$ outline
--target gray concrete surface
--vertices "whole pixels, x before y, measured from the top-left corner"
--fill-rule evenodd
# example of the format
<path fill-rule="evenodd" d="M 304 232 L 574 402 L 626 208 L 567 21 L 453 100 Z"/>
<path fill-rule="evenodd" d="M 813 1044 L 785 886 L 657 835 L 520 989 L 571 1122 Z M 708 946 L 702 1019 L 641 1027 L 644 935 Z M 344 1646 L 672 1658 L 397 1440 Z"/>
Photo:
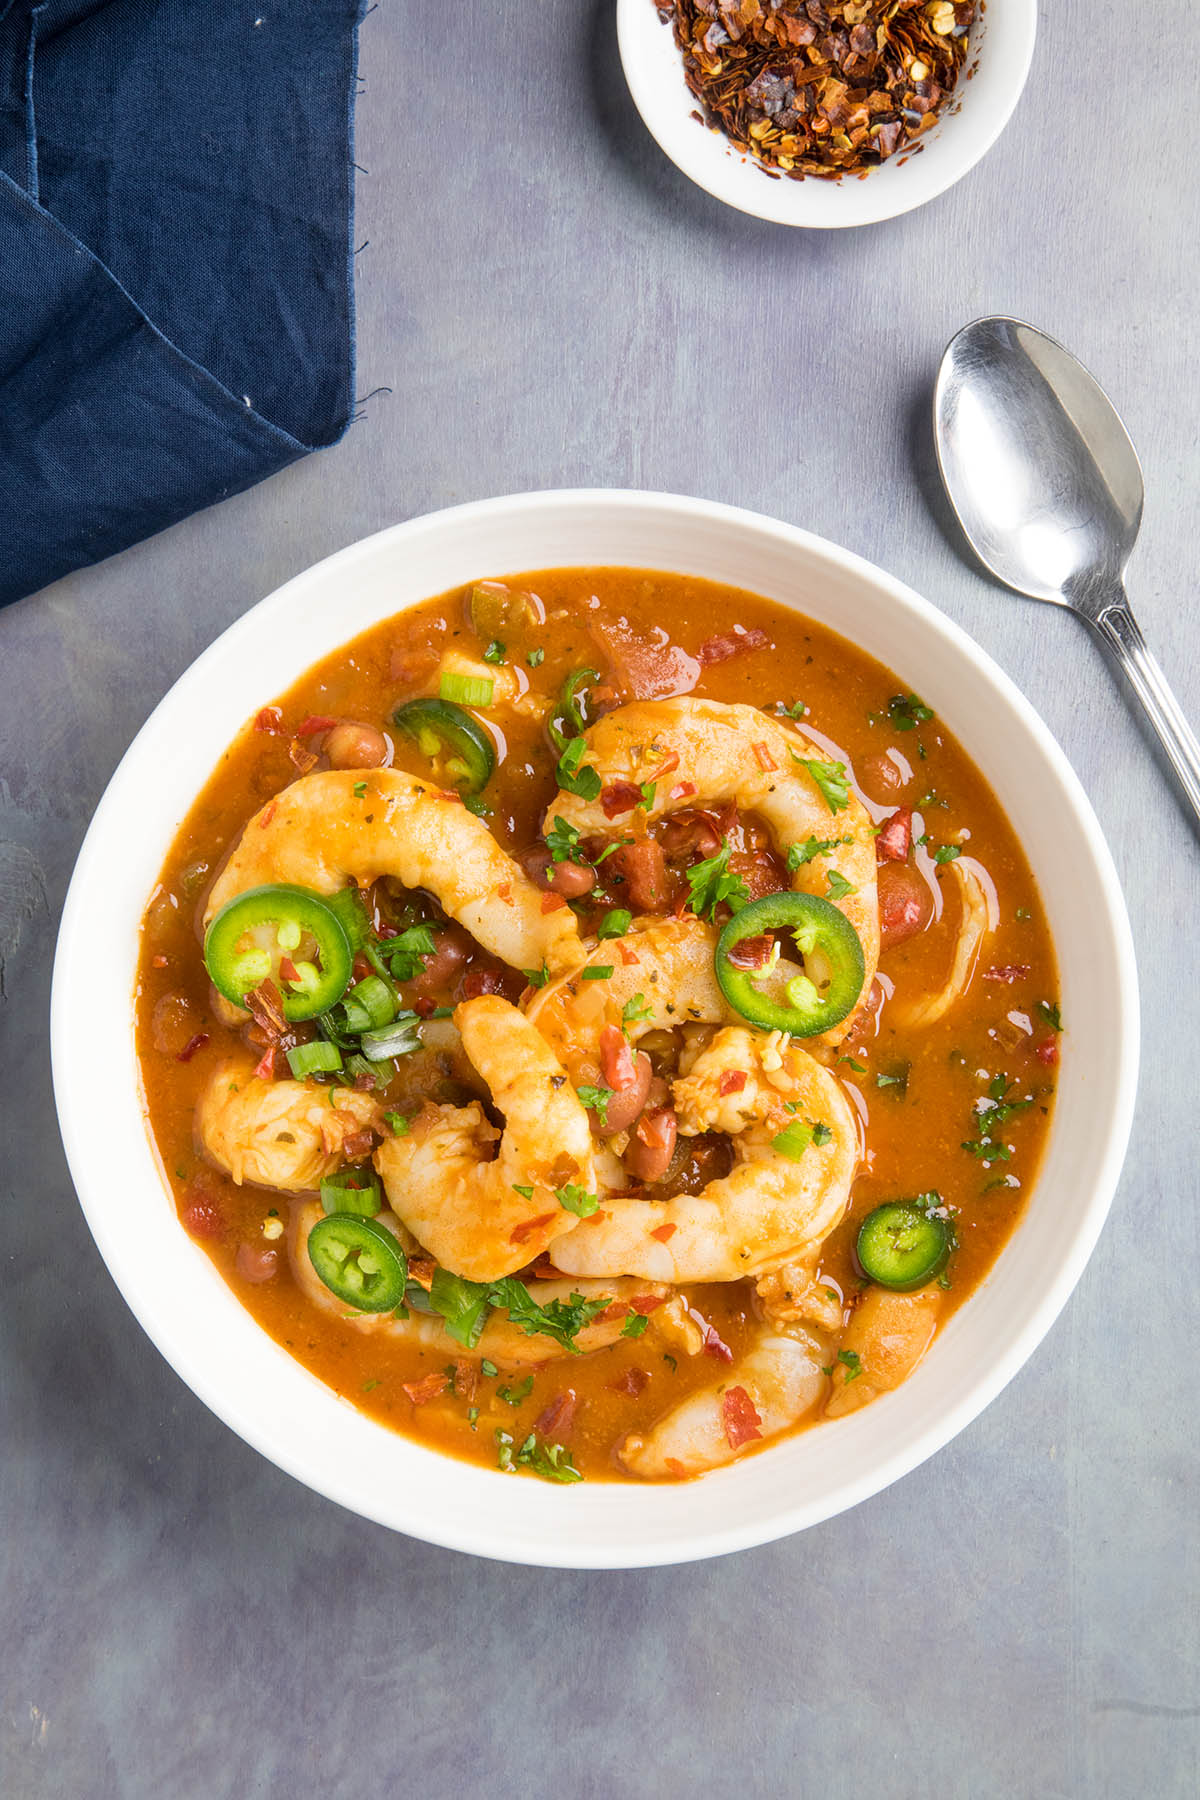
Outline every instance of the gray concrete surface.
<path fill-rule="evenodd" d="M 387 384 L 342 447 L 0 615 L 0 931 L 4 1204 L 0 1256 L 0 1793 L 8 1800 L 217 1800 L 259 1796 L 871 1796 L 964 1800 L 1194 1796 L 1200 1789 L 1197 1502 L 1196 841 L 1116 682 L 1071 618 L 1000 597 L 966 565 L 940 526 L 924 415 L 936 359 L 955 327 L 983 311 L 1015 311 L 1065 339 L 1106 382 L 1143 454 L 1150 500 L 1130 585 L 1145 626 L 1193 719 L 1200 718 L 1195 572 L 1197 209 L 1190 128 L 1200 24 L 1192 1 L 1060 0 L 1043 8 L 1036 66 L 1017 117 L 993 153 L 957 189 L 912 217 L 846 235 L 792 233 L 733 214 L 688 185 L 644 134 L 619 77 L 610 0 L 458 0 L 450 7 L 391 0 L 365 22 L 359 137 L 359 393 Z M 817 530 L 884 564 L 963 623 L 1016 679 L 1066 747 L 1108 832 L 1132 912 L 1144 991 L 1145 1057 L 1132 1153 L 1107 1231 L 1071 1305 L 1029 1366 L 993 1406 L 934 1461 L 860 1509 L 795 1539 L 701 1567 L 592 1576 L 494 1566 L 386 1534 L 304 1491 L 213 1420 L 145 1340 L 101 1266 L 73 1197 L 54 1126 L 45 1024 L 56 917 L 92 807 L 137 726 L 193 656 L 255 600 L 310 562 L 389 522 L 468 497 L 590 482 L 672 489 L 748 504 Z"/>

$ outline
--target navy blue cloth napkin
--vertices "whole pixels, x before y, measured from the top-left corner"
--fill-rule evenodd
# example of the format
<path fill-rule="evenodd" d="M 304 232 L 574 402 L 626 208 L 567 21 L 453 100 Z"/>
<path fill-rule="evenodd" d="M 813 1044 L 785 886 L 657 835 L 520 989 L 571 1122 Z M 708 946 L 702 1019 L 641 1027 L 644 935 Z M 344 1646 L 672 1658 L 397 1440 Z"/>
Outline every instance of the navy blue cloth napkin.
<path fill-rule="evenodd" d="M 249 486 L 341 436 L 352 414 L 352 128 L 359 0 L 0 0 L 0 605 Z"/>

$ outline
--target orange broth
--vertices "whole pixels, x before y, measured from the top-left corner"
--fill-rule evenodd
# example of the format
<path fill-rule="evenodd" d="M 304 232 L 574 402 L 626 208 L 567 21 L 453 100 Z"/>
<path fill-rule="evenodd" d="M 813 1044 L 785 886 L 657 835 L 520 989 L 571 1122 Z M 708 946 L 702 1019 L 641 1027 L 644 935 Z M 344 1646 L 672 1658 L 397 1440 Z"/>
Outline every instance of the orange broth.
<path fill-rule="evenodd" d="M 694 694 L 763 707 L 807 705 L 799 726 L 846 766 L 877 821 L 900 805 L 915 807 L 913 857 L 936 900 L 929 928 L 880 957 L 881 986 L 907 998 L 940 987 L 953 951 L 958 899 L 930 852 L 958 844 L 987 871 L 998 915 L 968 992 L 931 1028 L 906 1033 L 889 1023 L 890 1004 L 866 1011 L 830 1063 L 863 1121 L 865 1146 L 847 1217 L 826 1242 L 820 1272 L 845 1294 L 847 1320 L 864 1283 L 852 1253 L 859 1221 L 880 1202 L 937 1190 L 953 1213 L 958 1245 L 943 1276 L 943 1321 L 983 1280 L 1019 1219 L 1046 1140 L 1057 1061 L 1055 960 L 1032 871 L 986 780 L 937 720 L 892 705 L 918 676 L 899 677 L 829 630 L 766 599 L 695 578 L 615 568 L 549 570 L 505 578 L 539 598 L 546 617 L 504 656 L 533 692 L 555 697 L 571 671 L 587 664 L 628 700 L 613 642 L 643 643 L 655 668 L 674 645 L 694 658 L 701 645 L 739 626 L 764 633 L 770 643 L 704 665 L 683 663 Z M 466 590 L 441 596 L 379 624 L 314 667 L 232 742 L 177 833 L 145 915 L 137 990 L 137 1036 L 148 1123 L 179 1211 L 238 1298 L 265 1330 L 336 1393 L 373 1418 L 446 1452 L 495 1467 L 499 1431 L 519 1445 L 559 1395 L 575 1394 L 569 1422 L 557 1433 L 586 1479 L 624 1478 L 613 1449 L 628 1430 L 643 1431 L 694 1389 L 721 1381 L 731 1366 L 709 1355 L 669 1356 L 646 1335 L 585 1356 L 562 1355 L 536 1368 L 528 1395 L 519 1397 L 524 1372 L 483 1375 L 472 1398 L 450 1390 L 417 1405 L 405 1388 L 456 1364 L 459 1347 L 432 1353 L 320 1313 L 293 1282 L 283 1240 L 263 1236 L 289 1215 L 289 1196 L 235 1183 L 206 1165 L 192 1128 L 198 1095 L 218 1057 L 244 1045 L 244 1030 L 217 1019 L 201 954 L 201 919 L 211 882 L 252 814 L 298 775 L 290 754 L 298 727 L 312 714 L 367 722 L 387 731 L 397 703 L 437 689 L 437 661 L 450 646 L 478 659 L 486 647 L 472 632 Z M 514 855 L 538 842 L 544 809 L 555 793 L 555 755 L 541 722 L 500 707 L 481 716 L 501 724 L 503 750 L 486 793 L 491 831 Z M 690 1288 L 691 1300 L 737 1360 L 757 1322 L 751 1282 Z M 987 1164 L 963 1146 L 979 1137 L 977 1103 L 999 1073 L 1034 1101 L 1003 1126 L 1010 1158 Z M 238 1260 L 275 1242 L 278 1268 L 268 1280 L 246 1280 Z M 431 765 L 415 744 L 396 736 L 394 765 L 427 776 Z M 504 993 L 516 1000 L 525 982 L 508 971 Z"/>

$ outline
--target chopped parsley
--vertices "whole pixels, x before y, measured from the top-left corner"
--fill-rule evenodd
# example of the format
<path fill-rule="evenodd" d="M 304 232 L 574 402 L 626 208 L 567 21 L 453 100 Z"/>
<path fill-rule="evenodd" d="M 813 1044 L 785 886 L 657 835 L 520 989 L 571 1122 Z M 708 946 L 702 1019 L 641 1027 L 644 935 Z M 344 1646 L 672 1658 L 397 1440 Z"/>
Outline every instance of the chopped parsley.
<path fill-rule="evenodd" d="M 353 785 L 353 793 L 356 798 L 360 798 L 364 797 L 367 791 L 367 782 L 364 780 L 360 780 Z"/>
<path fill-rule="evenodd" d="M 833 1137 L 832 1129 L 825 1122 L 819 1121 L 812 1126 L 812 1141 L 814 1145 L 820 1147 L 832 1141 Z"/>
<path fill-rule="evenodd" d="M 401 1137 L 409 1134 L 410 1124 L 410 1119 L 402 1113 L 397 1111 L 386 1111 L 383 1116 L 389 1128 L 395 1137 Z"/>
<path fill-rule="evenodd" d="M 906 1097 L 911 1067 L 909 1061 L 901 1061 L 892 1064 L 888 1069 L 878 1071 L 875 1078 L 877 1087 L 881 1089 L 894 1089 L 898 1098 Z"/>
<path fill-rule="evenodd" d="M 539 1444 L 535 1433 L 530 1433 L 518 1449 L 514 1451 L 512 1435 L 498 1428 L 495 1433 L 498 1449 L 498 1468 L 503 1471 L 513 1471 L 517 1467 L 527 1467 L 540 1478 L 562 1483 L 580 1482 L 584 1478 L 574 1464 L 570 1452 L 561 1444 Z"/>
<path fill-rule="evenodd" d="M 550 851 L 552 860 L 557 863 L 568 860 L 579 860 L 577 855 L 581 835 L 579 831 L 560 816 L 556 816 L 551 830 L 545 834 L 545 843 Z"/>
<path fill-rule="evenodd" d="M 532 1393 L 534 1379 L 532 1374 L 527 1374 L 522 1382 L 515 1387 L 504 1386 L 497 1389 L 497 1398 L 514 1407 L 519 1406 Z"/>
<path fill-rule="evenodd" d="M 539 970 L 522 970 L 528 984 L 535 989 L 545 986 L 550 979 L 550 972 L 547 965 L 543 964 Z"/>
<path fill-rule="evenodd" d="M 506 654 L 506 646 L 498 640 L 492 640 L 483 651 L 483 660 L 489 664 L 495 665 L 503 662 Z"/>
<path fill-rule="evenodd" d="M 590 1217 L 596 1211 L 599 1203 L 597 1194 L 589 1192 L 586 1188 L 572 1183 L 553 1191 L 563 1208 L 580 1218 Z"/>
<path fill-rule="evenodd" d="M 605 914 L 597 929 L 597 937 L 601 940 L 621 937 L 628 933 L 632 924 L 632 914 L 628 909 L 615 908 Z"/>
<path fill-rule="evenodd" d="M 960 847 L 953 845 L 941 845 L 933 853 L 933 860 L 936 865 L 944 865 L 958 858 L 961 853 Z"/>
<path fill-rule="evenodd" d="M 712 920 L 718 905 L 725 902 L 735 913 L 749 901 L 749 893 L 742 879 L 729 871 L 731 847 L 727 837 L 716 855 L 696 863 L 687 872 L 690 894 L 690 909 L 696 916 Z"/>
<path fill-rule="evenodd" d="M 847 808 L 849 800 L 849 786 L 845 764 L 839 761 L 825 761 L 803 758 L 792 748 L 791 753 L 796 762 L 805 767 L 825 799 L 832 814 Z"/>
<path fill-rule="evenodd" d="M 602 1126 L 607 1126 L 607 1110 L 616 1090 L 607 1087 L 584 1084 L 575 1089 L 583 1107 L 596 1112 Z"/>
<path fill-rule="evenodd" d="M 622 1012 L 622 1027 L 627 1037 L 631 1027 L 652 1016 L 652 1009 L 646 1002 L 643 994 L 637 992 L 624 1006 Z"/>
<path fill-rule="evenodd" d="M 851 883 L 834 868 L 827 872 L 828 895 L 831 900 L 836 901 L 858 892 L 857 887 Z"/>
<path fill-rule="evenodd" d="M 538 647 L 531 650 L 527 653 L 526 661 L 529 666 L 535 668 L 540 666 L 544 662 L 545 652 L 543 648 Z"/>
<path fill-rule="evenodd" d="M 462 803 L 469 812 L 478 817 L 490 817 L 492 810 L 479 795 L 469 794 L 463 794 Z"/>
<path fill-rule="evenodd" d="M 836 1361 L 847 1369 L 846 1379 L 847 1384 L 858 1377 L 862 1372 L 862 1367 L 860 1355 L 854 1351 L 838 1350 Z"/>
<path fill-rule="evenodd" d="M 820 840 L 811 835 L 803 845 L 794 844 L 789 847 L 787 854 L 787 867 L 789 872 L 793 873 L 819 856 L 827 855 L 840 845 L 852 843 L 851 836 L 826 840 Z"/>
<path fill-rule="evenodd" d="M 1056 1032 L 1061 1032 L 1063 1028 L 1061 1020 L 1060 1008 L 1057 1002 L 1038 1001 L 1035 1006 L 1040 1017 Z"/>
<path fill-rule="evenodd" d="M 852 1057 L 846 1054 L 841 1054 L 836 1060 L 840 1063 L 847 1063 L 853 1071 L 862 1074 L 867 1073 L 867 1066 L 858 1062 Z"/>
<path fill-rule="evenodd" d="M 649 1326 L 649 1315 L 641 1314 L 631 1311 L 627 1316 L 623 1324 L 621 1334 L 622 1338 L 636 1339 L 641 1337 Z"/>
<path fill-rule="evenodd" d="M 560 788 L 590 803 L 599 797 L 602 786 L 600 775 L 593 766 L 581 763 L 588 747 L 581 736 L 569 740 L 559 759 L 556 775 Z"/>
<path fill-rule="evenodd" d="M 996 1162 L 1008 1162 L 1012 1155 L 1012 1146 L 1004 1142 L 996 1135 L 1013 1115 L 1025 1110 L 1033 1104 L 1033 1095 L 1020 1100 L 1007 1098 L 1014 1081 L 999 1073 L 991 1079 L 985 1096 L 975 1102 L 975 1112 L 980 1134 L 976 1139 L 962 1142 L 961 1147 L 987 1167 Z"/>
<path fill-rule="evenodd" d="M 896 730 L 903 732 L 910 731 L 918 725 L 931 721 L 935 715 L 915 694 L 893 696 L 888 703 L 887 711 L 889 719 Z"/>
<path fill-rule="evenodd" d="M 410 928 L 381 944 L 379 953 L 388 966 L 393 979 L 399 982 L 410 981 L 422 972 L 425 959 L 434 955 L 436 947 L 431 927 L 425 923 Z"/>
<path fill-rule="evenodd" d="M 535 1189 L 532 1185 L 512 1184 L 513 1191 L 526 1200 L 531 1200 Z"/>

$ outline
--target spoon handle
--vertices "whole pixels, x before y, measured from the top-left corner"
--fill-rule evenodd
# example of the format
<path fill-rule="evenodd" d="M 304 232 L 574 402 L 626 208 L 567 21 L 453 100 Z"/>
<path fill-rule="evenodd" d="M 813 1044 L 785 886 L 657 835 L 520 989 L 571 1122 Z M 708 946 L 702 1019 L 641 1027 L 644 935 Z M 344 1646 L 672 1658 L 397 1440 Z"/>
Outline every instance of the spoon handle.
<path fill-rule="evenodd" d="M 1159 664 L 1148 647 L 1123 591 L 1118 599 L 1098 612 L 1091 623 L 1121 666 L 1150 719 L 1196 815 L 1200 821 L 1200 744 L 1182 711 Z"/>

